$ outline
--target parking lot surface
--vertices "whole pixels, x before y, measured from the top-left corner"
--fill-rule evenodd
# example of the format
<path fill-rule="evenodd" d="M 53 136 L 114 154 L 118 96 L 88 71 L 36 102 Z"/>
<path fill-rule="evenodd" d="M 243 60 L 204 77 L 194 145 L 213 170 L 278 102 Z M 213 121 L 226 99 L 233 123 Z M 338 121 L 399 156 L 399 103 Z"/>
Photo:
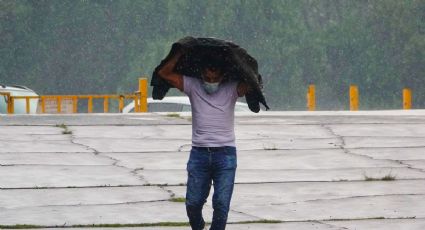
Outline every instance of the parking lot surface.
<path fill-rule="evenodd" d="M 238 165 L 235 188 L 230 211 L 228 230 L 254 229 L 258 230 L 285 229 L 323 229 L 330 230 L 339 229 L 386 230 L 397 229 L 425 230 L 425 110 L 402 111 L 310 112 L 284 112 L 238 113 L 235 120 L 238 154 Z M 146 113 L 142 114 L 17 115 L 0 115 L 0 228 L 24 225 L 28 228 L 76 227 L 87 228 L 95 226 L 119 229 L 188 229 L 184 203 L 186 176 L 186 164 L 191 146 L 191 114 Z M 205 220 L 212 220 L 211 196 L 204 209 Z"/>

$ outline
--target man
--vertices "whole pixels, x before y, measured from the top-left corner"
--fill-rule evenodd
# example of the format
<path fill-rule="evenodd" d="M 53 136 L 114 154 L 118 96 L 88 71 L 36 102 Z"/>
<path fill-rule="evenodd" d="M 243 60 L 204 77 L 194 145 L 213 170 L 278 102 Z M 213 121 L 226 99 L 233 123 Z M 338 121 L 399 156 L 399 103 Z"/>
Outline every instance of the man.
<path fill-rule="evenodd" d="M 184 76 L 173 71 L 176 64 L 182 53 L 180 52 L 168 61 L 158 72 L 159 76 L 181 91 L 188 95 L 192 109 L 192 148 L 187 166 L 188 175 L 186 199 L 186 209 L 192 230 L 204 230 L 205 223 L 202 214 L 202 208 L 208 197 L 212 182 L 214 183 L 213 206 L 213 218 L 210 230 L 225 230 L 233 190 L 237 163 L 234 128 L 234 109 L 237 98 L 245 95 L 248 90 L 246 83 L 231 82 L 224 78 L 222 61 L 217 56 L 211 55 L 207 58 L 208 62 L 203 65 L 202 79 Z"/>

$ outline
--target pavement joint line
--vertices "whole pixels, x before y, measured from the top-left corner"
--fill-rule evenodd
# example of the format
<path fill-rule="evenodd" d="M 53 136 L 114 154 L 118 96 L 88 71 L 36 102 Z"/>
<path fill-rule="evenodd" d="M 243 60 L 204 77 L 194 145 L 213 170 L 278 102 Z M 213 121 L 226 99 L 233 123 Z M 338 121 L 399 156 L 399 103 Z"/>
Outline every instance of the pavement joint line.
<path fill-rule="evenodd" d="M 103 188 L 112 188 L 131 187 L 156 187 L 160 185 L 155 185 L 145 184 L 143 185 L 105 185 L 85 186 L 64 186 L 50 187 L 46 186 L 34 187 L 11 187 L 3 188 L 5 187 L 0 187 L 0 190 L 33 190 L 52 189 L 84 189 Z M 166 186 L 180 186 L 178 185 L 163 185 Z"/>
<path fill-rule="evenodd" d="M 239 121 L 235 121 L 238 126 L 240 125 L 253 126 L 261 125 L 268 126 L 288 125 L 301 126 L 307 126 L 328 125 L 421 125 L 424 123 L 422 122 L 408 122 L 404 123 L 394 122 L 385 122 L 381 123 L 377 122 L 361 122 L 357 123 L 345 122 L 336 122 L 330 123 L 324 122 L 304 123 L 283 123 L 279 122 L 275 123 L 264 123 L 258 124 L 254 122 L 250 122 L 248 123 Z"/>
<path fill-rule="evenodd" d="M 182 144 L 184 145 L 180 145 L 177 151 L 179 152 L 183 152 L 183 148 L 188 147 L 192 147 L 192 144 Z M 186 152 L 185 150 L 184 152 Z"/>
<path fill-rule="evenodd" d="M 149 182 L 143 177 L 144 176 L 139 174 L 136 172 L 143 170 L 143 168 L 134 168 L 136 169 L 129 168 L 123 165 L 121 165 L 119 164 L 120 160 L 105 154 L 101 153 L 102 152 L 97 152 L 96 156 L 101 157 L 112 160 L 115 162 L 110 166 L 113 166 L 125 169 L 125 170 L 129 170 L 132 175 L 136 177 L 141 181 L 144 182 Z"/>
<path fill-rule="evenodd" d="M 24 190 L 47 189 L 82 189 L 101 188 L 105 188 L 128 187 L 157 187 L 161 186 L 168 187 L 178 187 L 187 186 L 184 182 L 179 184 L 153 184 L 131 185 L 113 185 L 91 186 L 70 186 L 64 187 L 66 186 L 50 187 L 43 186 L 37 187 L 0 187 L 0 190 Z M 272 182 L 239 182 L 234 185 L 250 185 L 271 184 L 279 184 L 302 183 L 391 183 L 395 181 L 375 181 L 355 180 L 339 180 L 337 181 L 294 181 Z M 424 181 L 425 183 L 425 178 L 421 178 L 415 179 L 410 178 L 406 179 L 397 179 L 396 181 Z"/>
<path fill-rule="evenodd" d="M 111 165 L 114 166 L 123 167 L 125 166 L 118 165 L 120 161 L 120 160 L 108 155 L 103 152 L 97 152 L 99 153 L 95 155 L 98 157 L 100 157 L 105 158 L 113 161 L 115 162 Z M 131 169 L 127 168 L 125 169 L 129 169 L 129 170 Z"/>
<path fill-rule="evenodd" d="M 309 126 L 312 125 L 384 125 L 388 124 L 393 125 L 415 125 L 423 124 L 423 122 L 408 122 L 404 123 L 396 122 L 361 122 L 357 123 L 351 122 L 337 122 L 329 123 L 325 122 L 305 123 L 284 123 L 279 122 L 275 123 L 261 123 L 260 125 L 274 126 L 279 125 Z M 103 126 L 107 127 L 114 126 L 120 126 L 122 127 L 133 126 L 137 127 L 142 126 L 159 126 L 157 125 L 166 126 L 187 126 L 192 124 L 190 123 L 162 123 L 140 124 L 134 123 L 136 124 L 70 124 L 66 126 L 73 127 L 71 126 L 80 127 L 92 127 L 90 126 L 96 127 Z M 6 127 L 10 126 L 15 127 L 17 126 L 22 127 L 42 127 L 47 126 L 54 127 L 55 123 L 50 123 L 46 124 L 35 124 L 25 125 L 19 124 L 0 124 L 0 127 L 4 126 Z M 237 125 L 244 125 L 248 126 L 259 125 L 255 123 L 247 123 L 235 120 Z"/>
<path fill-rule="evenodd" d="M 390 183 L 390 181 L 384 181 L 380 180 L 374 181 L 366 181 L 363 179 L 361 180 L 322 180 L 306 181 L 308 180 L 302 181 L 275 181 L 255 182 L 240 182 L 235 184 L 243 184 L 241 185 L 248 184 L 280 184 L 299 183 L 326 183 L 324 182 L 334 183 L 361 182 L 366 182 L 370 183 L 377 182 Z M 425 179 L 423 178 L 408 178 L 404 179 L 397 179 L 394 181 L 422 181 Z"/>
<path fill-rule="evenodd" d="M 415 216 L 396 217 L 389 217 L 378 216 L 374 217 L 356 218 L 349 219 L 351 218 L 344 219 L 346 218 L 341 219 L 337 218 L 333 218 L 316 220 L 314 221 L 320 221 L 318 222 L 327 221 L 336 221 L 334 222 L 341 221 L 354 221 L 373 220 L 401 220 L 412 219 L 425 220 L 425 218 L 422 217 L 418 218 Z"/>
<path fill-rule="evenodd" d="M 25 209 L 29 207 L 33 208 L 37 208 L 56 207 L 84 207 L 103 206 L 109 206 L 124 205 L 139 204 L 148 203 L 172 202 L 168 200 L 170 199 L 160 199 L 162 200 L 158 200 L 138 201 L 125 202 L 115 203 L 108 203 L 88 204 L 81 204 L 83 203 L 77 204 L 71 204 L 45 205 L 29 206 L 25 206 L 14 208 L 3 208 L 6 210 L 16 210 Z"/>
<path fill-rule="evenodd" d="M 118 154 L 122 153 L 127 154 L 132 153 L 136 154 L 151 153 L 159 153 L 157 152 L 166 153 L 179 153 L 178 151 L 172 150 L 156 150 L 152 151 L 124 151 L 126 152 L 118 151 L 107 152 L 103 151 L 98 153 L 113 153 Z M 407 148 L 405 149 L 416 148 L 425 148 L 425 145 L 421 146 L 408 146 L 386 147 L 382 146 L 378 147 L 364 147 L 346 148 L 344 149 L 353 150 L 360 149 L 358 150 L 367 149 L 384 149 L 391 148 L 400 149 Z M 288 148 L 280 148 L 273 150 L 266 150 L 271 152 L 280 150 L 289 151 L 287 150 L 295 151 L 316 150 L 330 150 L 341 149 L 337 147 L 333 147 L 335 148 L 298 148 L 294 149 Z M 0 156 L 3 153 L 44 153 L 48 154 L 53 153 L 83 153 L 87 154 L 90 153 L 94 153 L 92 152 L 70 152 L 68 151 L 64 152 L 60 152 L 54 151 L 56 152 L 0 152 Z M 250 149 L 244 149 L 238 150 L 238 152 L 253 151 L 262 151 L 265 149 L 263 148 L 254 148 Z"/>
<path fill-rule="evenodd" d="M 411 165 L 411 164 L 403 162 L 406 160 L 397 160 L 395 161 L 400 161 L 401 164 L 406 165 L 408 165 L 406 166 L 410 169 L 417 170 L 421 172 L 424 172 L 425 174 L 425 169 L 420 168 L 416 168 Z M 424 161 L 422 160 L 415 160 L 418 161 Z"/>
<path fill-rule="evenodd" d="M 112 139 L 123 140 L 121 139 L 130 140 L 166 140 L 164 141 L 170 140 L 185 141 L 189 141 L 192 139 L 188 138 L 184 138 L 186 139 L 180 138 L 164 138 L 146 137 L 104 137 L 86 136 L 78 136 L 80 137 L 76 137 L 76 139 Z"/>
<path fill-rule="evenodd" d="M 0 139 L 0 141 L 11 142 L 20 142 L 18 143 L 26 142 L 31 143 L 35 141 L 36 140 L 27 140 L 11 139 Z M 66 142 L 70 140 L 68 139 L 69 140 L 62 139 L 64 140 L 38 140 L 36 141 L 51 142 Z M 63 135 L 65 134 L 60 134 Z"/>
<path fill-rule="evenodd" d="M 230 208 L 231 211 L 244 215 L 249 217 L 261 220 L 263 218 L 250 214 L 240 211 L 236 210 L 232 208 Z"/>
<path fill-rule="evenodd" d="M 137 177 L 140 181 L 145 182 L 148 184 L 150 183 L 142 176 L 144 175 L 139 174 L 138 171 L 141 171 L 145 169 L 141 168 L 137 168 L 135 169 L 134 169 L 131 171 L 130 172 L 132 175 Z M 128 169 L 130 169 L 124 166 L 120 166 L 117 165 L 118 167 L 122 167 Z"/>
<path fill-rule="evenodd" d="M 166 153 L 180 153 L 180 152 L 173 150 L 156 150 L 152 151 L 128 151 L 124 152 L 120 151 L 114 151 L 110 152 L 104 151 L 98 153 L 112 153 L 117 154 L 121 153 L 128 154 L 135 153 L 133 154 L 154 153 L 159 153 L 157 152 Z M 360 149 L 358 150 L 367 149 L 386 149 L 390 148 L 401 149 L 405 148 L 406 149 L 422 149 L 422 147 L 425 151 L 425 145 L 423 146 L 407 146 L 385 147 L 364 147 L 346 148 L 344 149 L 351 150 L 355 150 Z M 291 151 L 295 151 L 316 150 L 330 150 L 341 149 L 337 147 L 333 148 L 298 148 L 294 149 L 286 148 L 279 148 L 275 150 L 268 150 L 272 152 L 282 150 L 286 151 L 290 150 Z M 70 153 L 91 154 L 94 152 L 72 152 L 66 151 L 68 152 L 0 152 L 0 155 L 4 153 L 35 153 L 40 154 L 44 153 L 48 154 L 55 153 Z M 237 151 L 239 152 L 245 152 L 260 151 L 265 149 L 263 148 L 254 148 L 250 149 L 243 149 Z M 357 155 L 361 155 L 363 154 L 359 154 Z"/>
<path fill-rule="evenodd" d="M 76 166 L 80 167 L 85 167 L 102 166 L 112 166 L 110 165 L 103 164 L 93 165 L 95 164 L 87 165 L 78 165 L 60 164 L 7 164 L 5 165 L 0 165 L 1 167 L 6 166 L 4 167 L 15 166 L 47 166 L 45 167 L 54 166 L 58 166 L 71 167 Z"/>
<path fill-rule="evenodd" d="M 170 197 L 169 196 L 169 200 L 175 198 L 176 196 L 176 195 L 172 190 L 164 188 L 166 187 L 162 185 L 161 185 L 157 187 L 159 187 L 159 188 L 168 193 Z"/>
<path fill-rule="evenodd" d="M 405 193 L 407 194 L 384 194 L 368 195 L 348 196 L 335 198 L 323 199 L 316 199 L 297 201 L 292 202 L 276 203 L 270 203 L 270 205 L 275 206 L 286 205 L 290 204 L 307 203 L 315 202 L 328 201 L 346 200 L 348 199 L 367 198 L 381 197 L 385 197 L 404 196 L 425 196 L 425 193 L 421 193 L 411 194 Z"/>
<path fill-rule="evenodd" d="M 325 125 L 321 126 L 324 127 L 329 132 L 341 140 L 341 145 L 338 146 L 347 154 L 364 157 L 374 161 L 385 160 L 391 162 L 396 163 L 403 166 L 416 171 L 425 172 L 424 170 L 412 167 L 413 166 L 403 163 L 402 161 L 389 159 L 376 159 L 370 156 L 362 154 L 355 153 L 344 147 L 346 146 L 344 136 L 339 135 L 334 132 L 330 126 Z"/>
<path fill-rule="evenodd" d="M 134 126 L 138 127 L 143 126 L 159 126 L 157 125 L 166 126 L 175 126 L 190 125 L 190 123 L 185 124 L 177 123 L 157 123 L 153 124 L 88 124 L 90 125 L 84 124 L 70 124 L 66 126 L 73 127 L 71 126 L 80 127 L 97 127 L 102 126 L 106 127 L 115 126 L 125 127 L 130 126 Z M 0 124 L 0 127 L 4 126 L 5 127 L 11 126 L 12 127 L 44 127 L 46 126 L 51 127 L 55 125 L 57 125 L 53 123 L 49 124 L 33 124 L 29 125 L 15 124 Z"/>
<path fill-rule="evenodd" d="M 402 166 L 416 171 L 423 172 L 425 173 L 425 170 L 420 168 L 416 168 L 411 165 L 407 163 L 403 162 L 403 160 L 397 160 L 385 158 L 381 159 L 372 158 L 374 157 L 365 154 L 355 153 L 354 153 L 348 150 L 350 149 L 344 148 L 342 149 L 347 149 L 349 154 L 353 154 L 354 155 L 366 157 L 372 160 L 384 160 L 402 165 Z"/>
<path fill-rule="evenodd" d="M 89 151 L 90 150 L 94 151 L 94 155 L 96 156 L 105 157 L 114 161 L 116 161 L 111 165 L 113 166 L 123 168 L 127 170 L 131 170 L 130 173 L 131 174 L 134 176 L 136 176 L 139 180 L 143 182 L 147 182 L 142 175 L 139 174 L 138 175 L 136 170 L 133 170 L 122 165 L 119 165 L 119 160 L 114 158 L 107 155 L 100 155 L 101 152 L 100 152 L 94 148 L 84 144 L 75 142 L 75 137 L 73 133 L 71 136 L 71 143 L 86 147 Z"/>
<path fill-rule="evenodd" d="M 346 227 L 342 227 L 330 224 L 331 223 L 327 223 L 320 221 L 315 221 L 319 224 L 320 224 L 333 228 L 346 230 L 350 230 L 350 229 Z"/>
<path fill-rule="evenodd" d="M 396 149 L 400 149 L 407 148 L 405 149 L 414 148 L 425 148 L 425 145 L 421 145 L 417 146 L 385 146 L 363 147 L 347 148 L 345 149 L 386 149 L 391 148 Z"/>
<path fill-rule="evenodd" d="M 241 173 L 244 171 L 254 171 L 252 170 L 265 172 L 268 171 L 315 171 L 334 170 L 340 170 L 338 171 L 345 170 L 358 170 L 365 169 L 363 170 L 374 169 L 378 169 L 382 170 L 389 169 L 387 170 L 399 169 L 403 169 L 407 168 L 407 166 L 405 167 L 359 167 L 339 168 L 319 168 L 311 169 L 313 168 L 299 169 L 290 168 L 286 169 L 268 169 L 262 168 L 264 169 L 251 168 L 239 169 L 240 172 L 237 173 Z M 144 168 L 145 171 L 161 171 L 165 169 L 150 169 Z M 175 169 L 168 169 L 166 170 L 173 171 L 181 171 L 186 169 L 180 168 L 182 169 L 177 169 L 173 168 Z M 419 179 L 424 179 L 422 178 L 416 178 Z"/>
<path fill-rule="evenodd" d="M 96 155 L 100 152 L 96 150 L 96 149 L 84 144 L 75 142 L 75 134 L 71 134 L 70 137 L 70 142 L 73 144 L 84 147 L 88 150 L 93 151 L 94 154 Z"/>
<path fill-rule="evenodd" d="M 29 229 L 52 228 L 104 228 L 108 227 L 112 229 L 114 227 L 168 227 L 189 226 L 189 222 L 158 222 L 154 223 L 149 223 L 127 224 L 99 224 L 77 225 L 0 225 L 0 229 Z M 233 225 L 240 224 L 238 225 L 247 224 L 268 224 L 273 225 L 273 224 L 296 223 L 314 223 L 321 224 L 329 226 L 329 223 L 322 223 L 325 222 L 352 221 L 375 220 L 383 220 L 381 221 L 390 220 L 402 220 L 411 219 L 424 220 L 424 218 L 408 217 L 389 218 L 381 217 L 371 217 L 369 218 L 340 219 L 307 220 L 299 221 L 289 221 L 273 220 L 269 220 L 265 219 L 257 221 L 248 221 L 232 222 L 228 222 L 229 225 Z M 337 226 L 331 225 L 333 227 L 342 228 Z M 207 224 L 211 224 L 208 221 Z"/>

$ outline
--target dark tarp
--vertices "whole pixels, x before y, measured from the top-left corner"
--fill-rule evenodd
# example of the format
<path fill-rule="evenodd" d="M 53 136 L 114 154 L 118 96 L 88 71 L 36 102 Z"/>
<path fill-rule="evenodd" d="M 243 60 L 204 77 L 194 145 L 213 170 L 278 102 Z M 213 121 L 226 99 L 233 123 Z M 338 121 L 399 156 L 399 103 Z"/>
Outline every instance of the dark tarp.
<path fill-rule="evenodd" d="M 151 81 L 151 85 L 153 89 L 152 95 L 153 99 L 163 99 L 171 86 L 168 82 L 158 76 L 158 70 L 173 57 L 178 52 L 182 50 L 183 54 L 179 59 L 174 69 L 174 72 L 188 76 L 201 78 L 201 71 L 205 65 L 209 62 L 212 56 L 219 59 L 223 68 L 225 80 L 232 80 L 246 82 L 251 89 L 245 96 L 248 105 L 251 111 L 256 112 L 260 112 L 260 103 L 264 105 L 266 109 L 269 109 L 262 91 L 262 80 L 261 76 L 258 72 L 258 66 L 257 61 L 242 48 L 232 42 L 211 38 L 200 38 L 186 37 L 173 44 L 170 52 L 165 59 L 161 61 L 160 65 L 156 67 L 153 73 Z"/>

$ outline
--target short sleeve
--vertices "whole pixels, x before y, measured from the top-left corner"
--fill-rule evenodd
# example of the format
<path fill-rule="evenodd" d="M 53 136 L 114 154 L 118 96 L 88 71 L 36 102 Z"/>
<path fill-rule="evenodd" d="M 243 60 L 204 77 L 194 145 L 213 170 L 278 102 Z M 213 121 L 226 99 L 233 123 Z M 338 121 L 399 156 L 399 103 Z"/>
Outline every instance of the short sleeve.
<path fill-rule="evenodd" d="M 232 98 L 235 100 L 237 100 L 239 96 L 238 95 L 238 90 L 237 92 L 238 88 L 239 82 L 234 81 L 230 83 L 230 87 L 232 94 Z"/>
<path fill-rule="evenodd" d="M 183 79 L 183 91 L 187 96 L 191 95 L 193 86 L 194 85 L 194 81 L 195 79 L 191 77 L 185 76 L 184 74 Z"/>

